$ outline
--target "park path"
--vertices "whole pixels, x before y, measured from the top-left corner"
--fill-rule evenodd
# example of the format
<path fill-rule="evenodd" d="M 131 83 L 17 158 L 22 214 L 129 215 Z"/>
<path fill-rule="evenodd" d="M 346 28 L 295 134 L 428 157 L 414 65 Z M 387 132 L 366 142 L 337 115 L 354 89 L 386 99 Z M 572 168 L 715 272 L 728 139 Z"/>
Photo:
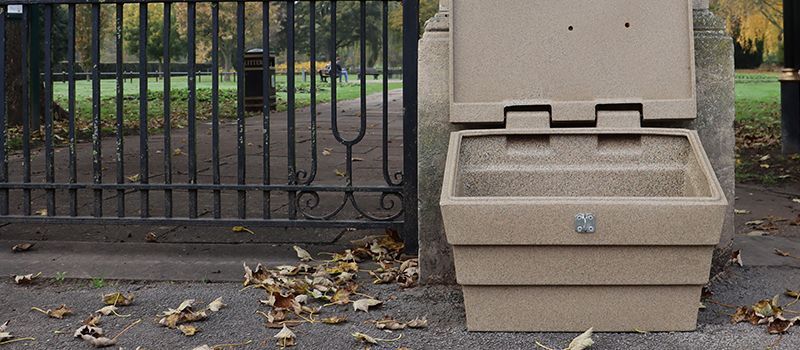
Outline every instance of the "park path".
<path fill-rule="evenodd" d="M 175 225 L 46 225 L 26 223 L 0 225 L 0 243 L 13 245 L 17 242 L 35 242 L 38 250 L 23 256 L 0 256 L 0 274 L 23 267 L 39 270 L 51 275 L 57 271 L 70 271 L 73 277 L 101 276 L 131 279 L 197 279 L 228 280 L 241 276 L 241 262 L 248 258 L 270 256 L 269 261 L 278 262 L 294 259 L 292 254 L 277 253 L 282 244 L 313 244 L 327 252 L 349 241 L 378 231 L 345 229 L 251 228 L 257 233 L 231 232 L 231 227 L 199 227 Z M 354 185 L 385 186 L 382 167 L 382 96 L 378 94 L 367 96 L 367 130 L 362 141 L 354 146 Z M 317 105 L 318 135 L 318 171 L 314 184 L 343 185 L 345 179 L 337 174 L 345 169 L 345 147 L 336 141 L 331 131 L 331 104 Z M 276 112 L 271 117 L 271 182 L 278 184 L 287 182 L 286 112 Z M 388 135 L 389 167 L 392 173 L 402 170 L 402 91 L 396 90 L 389 93 Z M 220 126 L 221 182 L 235 184 L 237 180 L 236 120 L 225 120 Z M 261 145 L 262 121 L 260 117 L 246 118 L 246 163 L 248 183 L 261 183 L 262 149 Z M 310 107 L 296 110 L 296 155 L 298 169 L 309 171 L 311 167 Z M 199 183 L 211 183 L 211 123 L 203 122 L 197 126 L 198 178 Z M 172 131 L 173 182 L 187 182 L 187 129 L 176 129 Z M 356 135 L 360 122 L 360 100 L 339 101 L 337 108 L 339 129 L 347 139 Z M 149 137 L 151 183 L 163 182 L 165 176 L 163 164 L 163 135 L 156 134 Z M 115 182 L 115 138 L 110 136 L 102 140 L 103 183 Z M 126 177 L 139 173 L 139 135 L 124 137 L 125 146 L 124 159 Z M 82 143 L 77 146 L 79 183 L 92 180 L 91 143 Z M 58 148 L 55 154 L 57 180 L 66 182 L 68 174 L 68 148 Z M 371 213 L 383 214 L 379 194 L 357 194 L 360 206 Z M 287 193 L 272 192 L 272 217 L 286 217 Z M 32 155 L 32 177 L 34 182 L 44 182 L 44 156 L 40 149 Z M 341 204 L 342 194 L 321 195 L 319 206 L 312 213 L 327 212 Z M 187 216 L 188 194 L 184 191 L 173 191 L 174 216 Z M 222 193 L 223 217 L 236 217 L 236 193 Z M 20 181 L 22 174 L 22 154 L 16 153 L 9 157 L 11 181 Z M 90 191 L 79 191 L 79 215 L 91 215 L 93 195 Z M 125 194 L 126 215 L 139 216 L 139 193 L 129 192 Z M 150 191 L 151 216 L 162 216 L 164 207 L 163 195 L 158 191 Z M 248 217 L 261 216 L 261 192 L 248 194 Z M 103 203 L 104 215 L 116 215 L 116 191 L 104 191 Z M 199 211 L 210 217 L 212 208 L 212 193 L 199 193 Z M 34 191 L 32 210 L 46 208 L 44 191 Z M 21 213 L 21 191 L 12 191 L 12 213 Z M 62 214 L 66 213 L 67 192 L 57 190 L 56 199 Z M 358 219 L 360 214 L 349 208 L 340 213 L 342 219 Z M 95 261 L 119 260 L 119 266 L 110 268 Z M 146 242 L 146 235 L 151 232 L 157 236 L 157 244 Z M 399 202 L 392 210 L 400 209 Z"/>

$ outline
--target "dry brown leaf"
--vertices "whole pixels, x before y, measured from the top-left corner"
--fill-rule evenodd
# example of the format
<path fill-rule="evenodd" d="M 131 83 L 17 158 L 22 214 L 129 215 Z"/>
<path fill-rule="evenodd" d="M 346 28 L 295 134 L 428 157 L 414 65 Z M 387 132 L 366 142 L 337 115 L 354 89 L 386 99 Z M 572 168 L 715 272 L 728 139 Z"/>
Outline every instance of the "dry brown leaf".
<path fill-rule="evenodd" d="M 192 325 L 188 325 L 182 324 L 178 326 L 178 328 L 184 335 L 188 336 L 192 336 L 196 334 L 199 330 L 194 326 Z"/>
<path fill-rule="evenodd" d="M 14 245 L 12 248 L 12 252 L 24 252 L 29 250 L 36 244 L 32 243 L 19 243 L 21 244 Z"/>
<path fill-rule="evenodd" d="M 730 261 L 739 265 L 739 266 L 743 266 L 741 250 L 736 250 L 731 253 Z"/>
<path fill-rule="evenodd" d="M 208 305 L 208 309 L 213 312 L 217 312 L 227 305 L 223 303 L 221 296 L 213 301 Z"/>
<path fill-rule="evenodd" d="M 321 319 L 322 322 L 326 324 L 338 324 L 343 323 L 347 321 L 347 318 L 342 316 L 332 316 L 325 318 Z"/>
<path fill-rule="evenodd" d="M 294 244 L 293 248 L 296 252 L 297 256 L 301 261 L 306 262 L 313 260 L 314 260 L 308 251 Z"/>
<path fill-rule="evenodd" d="M 74 312 L 65 305 L 63 304 L 58 307 L 59 308 L 53 309 L 44 310 L 37 307 L 32 307 L 31 310 L 40 312 L 52 318 L 62 319 L 66 316 L 70 315 Z"/>
<path fill-rule="evenodd" d="M 346 177 L 346 173 L 345 172 L 338 169 L 334 169 L 336 170 L 334 171 L 336 176 L 342 177 Z"/>
<path fill-rule="evenodd" d="M 158 241 L 158 237 L 156 233 L 154 232 L 148 232 L 145 237 L 145 240 L 148 242 L 153 243 L 157 243 Z"/>
<path fill-rule="evenodd" d="M 187 323 L 204 320 L 208 317 L 205 310 L 199 311 L 193 311 L 192 306 L 196 300 L 193 299 L 183 301 L 177 309 L 169 309 L 163 312 L 159 321 L 159 324 L 171 328 L 176 328 L 176 326 L 183 323 Z"/>
<path fill-rule="evenodd" d="M 283 348 L 292 346 L 296 345 L 295 335 L 285 324 L 281 330 L 276 335 L 272 336 L 277 339 L 277 345 Z"/>
<path fill-rule="evenodd" d="M 354 311 L 356 311 L 360 310 L 366 312 L 368 312 L 370 307 L 375 306 L 382 304 L 382 301 L 370 298 L 364 298 L 366 299 L 361 299 L 354 302 L 353 303 L 353 307 Z"/>
<path fill-rule="evenodd" d="M 373 344 L 378 344 L 378 340 L 366 334 L 359 332 L 355 332 L 351 334 L 355 339 L 366 343 Z"/>
<path fill-rule="evenodd" d="M 593 332 L 593 328 L 589 328 L 588 330 L 573 339 L 565 350 L 582 350 L 591 347 L 594 343 L 591 337 Z"/>
<path fill-rule="evenodd" d="M 31 283 L 43 273 L 40 272 L 36 274 L 18 275 L 13 275 L 12 278 L 14 279 L 15 283 L 20 285 L 29 284 Z"/>
<path fill-rule="evenodd" d="M 245 272 L 243 285 L 246 286 L 253 284 L 262 284 L 266 282 L 270 277 L 269 272 L 259 264 L 257 266 L 255 270 L 251 270 L 247 264 L 243 262 L 243 265 Z"/>
<path fill-rule="evenodd" d="M 328 156 L 331 155 L 332 151 L 332 149 L 330 148 L 324 148 L 322 152 L 322 153 L 324 156 Z"/>
<path fill-rule="evenodd" d="M 89 315 L 82 323 L 85 325 L 97 327 L 99 324 L 101 320 L 102 316 L 100 315 Z"/>
<path fill-rule="evenodd" d="M 734 212 L 735 214 L 740 215 L 750 214 L 751 212 L 749 210 L 745 210 L 735 209 Z"/>
<path fill-rule="evenodd" d="M 406 324 L 398 321 L 388 316 L 384 316 L 384 318 L 378 321 L 375 321 L 375 324 L 378 329 L 395 330 L 401 330 L 406 328 Z"/>
<path fill-rule="evenodd" d="M 795 298 L 800 298 L 800 291 L 796 291 L 790 290 L 787 289 L 785 293 L 787 296 Z"/>
<path fill-rule="evenodd" d="M 119 306 L 127 306 L 132 304 L 135 298 L 134 294 L 129 294 L 125 295 L 119 292 L 112 293 L 103 295 L 103 300 L 104 304 L 108 305 Z"/>
<path fill-rule="evenodd" d="M 428 326 L 428 322 L 426 318 L 425 317 L 421 318 L 416 318 L 408 322 L 407 325 L 410 328 L 425 328 Z"/>
<path fill-rule="evenodd" d="M 232 232 L 246 232 L 251 234 L 252 235 L 256 234 L 255 233 L 255 232 L 243 226 L 233 226 L 232 228 Z"/>

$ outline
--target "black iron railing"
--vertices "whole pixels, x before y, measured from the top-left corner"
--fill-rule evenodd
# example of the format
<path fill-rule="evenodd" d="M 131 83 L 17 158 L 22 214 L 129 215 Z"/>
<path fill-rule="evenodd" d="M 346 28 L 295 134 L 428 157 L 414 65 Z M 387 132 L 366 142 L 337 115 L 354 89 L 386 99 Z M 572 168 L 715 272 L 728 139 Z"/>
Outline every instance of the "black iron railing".
<path fill-rule="evenodd" d="M 220 33 L 220 1 L 81 0 L 0 0 L 5 15 L 0 16 L 0 38 L 6 38 L 6 5 L 22 3 L 25 11 L 21 18 L 25 43 L 35 48 L 11 48 L 0 44 L 0 61 L 5 63 L 11 51 L 18 52 L 23 63 L 22 72 L 10 72 L 0 64 L 0 82 L 14 73 L 22 77 L 21 117 L 9 115 L 6 84 L 0 84 L 0 193 L 0 221 L 14 222 L 298 226 L 367 228 L 392 227 L 401 228 L 409 251 L 416 251 L 417 214 L 416 157 L 418 1 L 359 1 L 358 42 L 359 72 L 367 71 L 367 21 L 379 21 L 382 30 L 380 62 L 383 67 L 390 67 L 389 6 L 401 6 L 403 17 L 402 52 L 402 105 L 394 111 L 389 77 L 384 73 L 381 84 L 380 108 L 368 107 L 367 75 L 361 73 L 357 121 L 347 128 L 341 126 L 355 117 L 341 117 L 341 101 L 337 101 L 337 72 L 328 83 L 317 82 L 318 58 L 322 53 L 332 61 L 337 55 L 337 1 L 281 1 L 286 16 L 284 57 L 287 63 L 285 113 L 270 110 L 271 74 L 263 74 L 263 109 L 256 117 L 245 112 L 245 51 L 246 3 L 261 3 L 262 70 L 269 72 L 270 38 L 270 2 L 235 1 L 236 71 L 235 132 L 224 133 L 220 94 Z M 123 34 L 124 17 L 131 6 L 138 6 L 138 28 L 149 28 L 149 3 L 163 3 L 163 75 L 160 102 L 148 97 L 148 30 L 138 31 L 138 111 L 124 108 L 128 90 Z M 86 142 L 81 142 L 76 95 L 77 62 L 76 41 L 77 9 L 90 7 L 91 120 Z M 185 6 L 187 52 L 185 70 L 179 73 L 186 78 L 186 128 L 174 128 L 175 99 L 170 70 L 173 11 L 174 6 Z M 198 118 L 197 55 L 197 6 L 211 6 L 210 108 L 208 121 Z M 66 9 L 66 83 L 68 87 L 65 121 L 54 120 L 54 80 L 63 80 L 53 68 L 54 8 Z M 320 142 L 329 127 L 333 145 L 342 148 L 342 169 L 333 180 L 321 180 L 320 172 L 333 173 L 333 169 L 322 169 Z M 363 160 L 356 156 L 367 138 L 381 147 L 374 171 L 382 183 L 362 181 L 353 174 Z M 42 74 L 30 75 L 31 56 L 39 54 L 29 37 L 32 30 L 28 10 L 36 8 L 43 12 Z M 101 44 L 102 17 L 113 12 L 115 71 L 101 71 Z M 298 53 L 310 58 L 310 99 L 307 110 L 298 108 L 295 62 Z M 101 79 L 112 73 L 115 86 L 113 122 L 104 119 Z M 296 52 L 295 21 L 307 20 L 314 24 L 308 34 L 309 52 Z M 38 77 L 42 77 L 42 125 L 39 129 L 34 98 Z M 210 148 L 198 149 L 200 125 L 210 128 Z M 317 32 L 327 32 L 327 52 L 317 52 Z M 330 91 L 329 105 L 317 104 L 321 87 Z M 367 6 L 380 6 L 381 17 L 377 19 L 367 17 Z M 176 136 L 185 143 L 186 153 L 176 160 Z M 138 114 L 138 130 L 125 128 L 131 114 Z M 153 105 L 160 105 L 162 120 L 153 126 Z M 308 7 L 309 18 L 299 19 L 294 12 L 301 6 Z M 328 28 L 317 28 L 320 15 L 328 16 Z M 403 123 L 398 135 L 392 135 L 391 122 Z M 138 167 L 130 165 L 130 149 L 135 150 Z M 322 108 L 329 109 L 329 120 L 318 120 Z M 230 154 L 220 145 L 233 137 Z M 247 132 L 255 127 L 260 129 L 258 140 Z M 153 159 L 160 159 L 162 164 L 153 168 Z M 101 11 L 101 7 L 112 7 L 114 12 Z M 319 8 L 331 10 L 321 15 Z"/>

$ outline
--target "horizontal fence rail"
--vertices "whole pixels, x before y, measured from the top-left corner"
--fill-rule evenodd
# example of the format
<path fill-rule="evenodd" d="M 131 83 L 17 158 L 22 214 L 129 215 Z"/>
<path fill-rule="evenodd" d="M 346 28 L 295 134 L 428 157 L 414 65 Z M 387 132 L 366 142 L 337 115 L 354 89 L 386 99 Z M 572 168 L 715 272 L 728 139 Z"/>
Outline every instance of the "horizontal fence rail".
<path fill-rule="evenodd" d="M 5 38 L 11 25 L 22 26 L 22 47 L 11 47 L 5 39 L 0 47 L 0 81 L 18 77 L 22 100 L 11 108 L 9 84 L 0 84 L 0 222 L 39 222 L 43 223 L 237 225 L 303 227 L 401 228 L 408 251 L 416 252 L 417 226 L 416 160 L 418 0 L 348 1 L 291 1 L 1 0 L 0 37 Z M 345 31 L 354 31 L 349 47 L 356 51 L 357 64 L 350 64 L 351 83 L 344 83 L 343 72 L 318 63 L 338 57 Z M 390 37 L 390 11 L 402 11 L 402 38 Z M 23 4 L 23 14 L 17 17 L 6 10 L 10 4 Z M 275 56 L 285 59 L 285 72 L 275 73 Z M 309 69 L 295 69 L 298 56 L 309 59 Z M 392 53 L 402 54 L 402 67 L 391 66 Z M 391 89 L 399 83 L 389 75 L 402 75 L 402 94 Z M 222 57 L 222 48 L 234 44 L 233 57 Z M 136 60 L 126 63 L 130 50 L 134 41 Z M 153 71 L 152 55 L 157 48 L 158 71 Z M 342 100 L 339 93 L 355 94 L 355 101 Z M 198 62 L 200 52 L 208 52 L 208 62 Z M 231 61 L 233 70 L 225 72 L 221 64 Z M 150 28 L 130 34 L 126 27 Z M 223 32 L 232 33 L 234 40 L 221 39 Z M 254 67 L 244 56 L 261 60 Z M 369 67 L 368 55 L 381 67 Z M 269 19 L 284 16 L 280 26 Z M 159 37 L 151 37 L 155 27 L 161 28 Z M 115 46 L 110 56 L 106 44 Z M 60 56 L 65 63 L 53 62 Z"/>

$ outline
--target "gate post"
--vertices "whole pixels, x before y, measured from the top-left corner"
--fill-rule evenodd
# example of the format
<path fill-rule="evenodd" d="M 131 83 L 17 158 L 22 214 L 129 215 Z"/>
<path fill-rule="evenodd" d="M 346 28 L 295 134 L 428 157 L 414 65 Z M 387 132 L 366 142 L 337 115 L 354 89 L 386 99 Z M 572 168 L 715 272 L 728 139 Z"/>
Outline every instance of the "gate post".
<path fill-rule="evenodd" d="M 455 284 L 455 273 L 451 247 L 446 240 L 439 204 L 445 163 L 450 133 L 461 129 L 458 125 L 450 123 L 449 108 L 449 0 L 440 0 L 439 12 L 427 22 L 419 48 L 419 146 L 419 239 L 420 283 L 425 284 Z"/>
<path fill-rule="evenodd" d="M 403 236 L 406 254 L 417 255 L 419 246 L 418 237 L 418 190 L 417 179 L 418 175 L 417 166 L 417 133 L 418 103 L 417 99 L 418 87 L 418 67 L 419 7 L 419 0 L 403 0 L 403 105 L 404 109 L 403 122 L 403 150 L 404 154 L 403 175 L 404 199 L 403 197 L 404 215 Z"/>
<path fill-rule="evenodd" d="M 717 272 L 728 263 L 734 234 L 735 162 L 735 134 L 733 125 L 735 117 L 735 107 L 733 45 L 733 40 L 725 31 L 724 22 L 709 10 L 708 0 L 694 0 L 694 25 L 697 102 L 697 117 L 688 127 L 697 131 L 704 146 L 707 154 L 729 203 L 726 213 L 720 242 L 715 251 L 712 266 L 712 274 Z"/>

